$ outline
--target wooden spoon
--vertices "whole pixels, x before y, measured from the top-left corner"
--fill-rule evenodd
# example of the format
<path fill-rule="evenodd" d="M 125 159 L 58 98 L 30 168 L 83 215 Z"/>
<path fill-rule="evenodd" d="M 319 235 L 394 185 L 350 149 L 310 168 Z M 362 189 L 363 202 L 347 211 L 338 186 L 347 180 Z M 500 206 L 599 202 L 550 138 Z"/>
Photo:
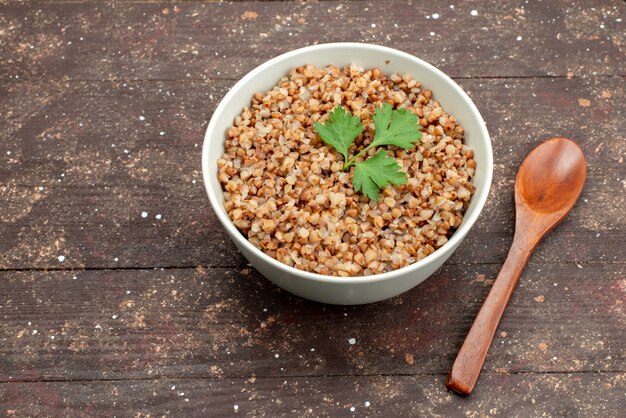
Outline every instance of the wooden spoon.
<path fill-rule="evenodd" d="M 563 138 L 553 138 L 536 147 L 522 163 L 515 182 L 515 196 L 516 216 L 515 233 L 510 251 L 504 264 L 473 324 L 458 354 L 445 383 L 446 387 L 462 395 L 469 395 L 473 390 L 498 324 L 515 286 L 532 252 L 543 237 L 559 223 L 572 209 L 583 188 L 586 176 L 586 164 L 582 150 L 573 141 Z"/>

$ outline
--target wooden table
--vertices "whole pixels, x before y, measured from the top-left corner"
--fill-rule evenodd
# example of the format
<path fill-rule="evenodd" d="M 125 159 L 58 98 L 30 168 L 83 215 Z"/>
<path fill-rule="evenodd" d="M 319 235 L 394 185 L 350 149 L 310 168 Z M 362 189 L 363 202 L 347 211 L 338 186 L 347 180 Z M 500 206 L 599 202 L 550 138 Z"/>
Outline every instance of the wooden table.
<path fill-rule="evenodd" d="M 626 5 L 619 1 L 553 2 L 449 2 L 433 5 L 398 2 L 320 2 L 154 3 L 150 1 L 82 2 L 1 2 L 0 12 L 0 416 L 50 415 L 55 416 L 352 416 L 619 416 L 626 407 L 626 221 L 624 217 L 626 101 Z M 473 98 L 488 123 L 495 153 L 494 183 L 488 203 L 465 243 L 433 277 L 400 297 L 368 306 L 328 306 L 303 300 L 278 289 L 252 269 L 230 241 L 209 206 L 201 181 L 200 152 L 205 128 L 218 101 L 241 76 L 270 57 L 301 46 L 332 41 L 360 41 L 388 45 L 424 58 L 452 76 Z M 525 271 L 501 323 L 474 395 L 462 399 L 443 388 L 444 378 L 509 248 L 514 224 L 512 189 L 518 165 L 534 146 L 555 135 L 573 138 L 586 151 L 589 175 L 581 200 L 567 219 L 540 245 Z"/>

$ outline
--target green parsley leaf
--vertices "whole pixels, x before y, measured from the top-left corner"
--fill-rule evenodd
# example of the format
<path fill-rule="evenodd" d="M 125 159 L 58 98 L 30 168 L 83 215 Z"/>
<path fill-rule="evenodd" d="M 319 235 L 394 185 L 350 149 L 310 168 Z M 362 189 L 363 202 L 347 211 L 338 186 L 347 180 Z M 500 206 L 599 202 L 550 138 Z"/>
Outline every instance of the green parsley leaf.
<path fill-rule="evenodd" d="M 366 154 L 368 150 L 375 146 L 390 145 L 406 149 L 413 148 L 422 136 L 417 116 L 406 109 L 400 109 L 394 110 L 390 104 L 384 103 L 382 107 L 377 109 L 373 117 L 375 128 L 374 140 L 353 157 L 349 159 L 349 148 L 359 134 L 364 130 L 359 117 L 353 115 L 341 106 L 337 106 L 330 114 L 328 120 L 323 124 L 319 122 L 315 123 L 315 129 L 325 143 L 331 146 L 344 157 L 343 171 L 347 170 L 350 166 L 355 165 L 353 183 L 355 191 L 360 191 L 374 201 L 378 201 L 378 190 L 390 184 L 399 185 L 407 183 L 406 173 L 401 171 L 401 166 L 392 158 L 388 158 L 388 151 L 380 151 L 373 157 L 361 162 L 356 162 L 360 157 Z"/>
<path fill-rule="evenodd" d="M 378 201 L 378 190 L 390 184 L 399 185 L 407 183 L 406 174 L 401 171 L 401 167 L 394 158 L 388 158 L 388 151 L 381 151 L 374 156 L 362 162 L 355 163 L 355 170 L 353 178 L 353 182 L 355 191 L 361 190 L 364 195 L 368 196 L 371 200 Z"/>
<path fill-rule="evenodd" d="M 413 148 L 416 142 L 420 140 L 422 135 L 419 130 L 418 117 L 412 112 L 403 108 L 394 111 L 392 106 L 388 103 L 384 103 L 381 108 L 377 108 L 373 117 L 375 128 L 375 136 L 371 146 L 391 145 L 407 149 Z"/>
<path fill-rule="evenodd" d="M 344 161 L 348 161 L 348 149 L 358 135 L 362 132 L 363 128 L 360 118 L 357 116 L 352 116 L 352 114 L 341 106 L 337 106 L 330 114 L 329 118 L 324 125 L 317 121 L 314 125 L 315 129 L 325 143 L 335 148 L 338 152 L 344 156 Z"/>

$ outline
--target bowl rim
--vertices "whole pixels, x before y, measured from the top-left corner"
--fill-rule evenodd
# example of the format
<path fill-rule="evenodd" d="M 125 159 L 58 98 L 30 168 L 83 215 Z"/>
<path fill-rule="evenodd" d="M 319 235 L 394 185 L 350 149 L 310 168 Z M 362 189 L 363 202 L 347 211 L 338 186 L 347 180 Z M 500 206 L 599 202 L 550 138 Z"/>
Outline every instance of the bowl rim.
<path fill-rule="evenodd" d="M 234 84 L 221 100 L 212 115 L 204 136 L 201 162 L 204 186 L 213 210 L 231 238 L 237 244 L 256 254 L 274 267 L 288 274 L 292 274 L 301 278 L 323 283 L 352 284 L 381 282 L 394 279 L 411 273 L 438 260 L 456 247 L 467 234 L 484 208 L 491 187 L 493 171 L 493 152 L 490 138 L 484 120 L 473 101 L 453 79 L 431 64 L 408 53 L 376 44 L 349 42 L 338 42 L 313 45 L 289 51 L 270 59 L 253 69 Z M 342 48 L 349 48 L 365 50 L 395 55 L 414 61 L 434 72 L 452 87 L 463 99 L 469 107 L 473 117 L 478 121 L 482 137 L 486 140 L 487 156 L 485 163 L 487 167 L 486 177 L 482 189 L 472 197 L 476 206 L 470 216 L 464 218 L 460 226 L 445 244 L 424 258 L 404 267 L 391 271 L 372 275 L 343 277 L 324 275 L 295 268 L 282 263 L 251 244 L 235 226 L 223 207 L 211 185 L 212 170 L 209 166 L 209 146 L 211 139 L 215 134 L 215 126 L 231 99 L 236 96 L 241 88 L 260 73 L 264 72 L 285 59 L 311 52 Z"/>

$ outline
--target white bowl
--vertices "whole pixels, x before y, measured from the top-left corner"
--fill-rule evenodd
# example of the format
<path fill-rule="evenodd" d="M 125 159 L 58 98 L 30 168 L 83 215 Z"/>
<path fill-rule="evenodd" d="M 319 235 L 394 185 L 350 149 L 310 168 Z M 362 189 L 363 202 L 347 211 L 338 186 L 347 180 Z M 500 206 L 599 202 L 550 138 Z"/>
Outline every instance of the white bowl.
<path fill-rule="evenodd" d="M 321 302 L 335 304 L 364 304 L 383 300 L 407 291 L 423 281 L 437 270 L 454 251 L 465 237 L 477 219 L 486 201 L 492 180 L 493 160 L 491 144 L 484 121 L 473 102 L 455 82 L 435 67 L 409 54 L 377 45 L 353 43 L 332 43 L 306 47 L 289 52 L 267 61 L 243 77 L 224 97 L 214 112 L 206 132 L 202 152 L 203 179 L 210 202 L 217 216 L 235 244 L 252 265 L 267 278 L 284 289 L 301 297 Z M 224 199 L 222 189 L 217 177 L 217 160 L 222 156 L 227 131 L 244 106 L 249 106 L 254 93 L 268 91 L 293 68 L 307 64 L 345 66 L 353 62 L 367 69 L 378 67 L 386 74 L 399 73 L 412 75 L 426 87 L 433 91 L 433 97 L 440 102 L 445 110 L 456 117 L 465 130 L 466 143 L 473 149 L 477 165 L 474 180 L 476 190 L 464 215 L 463 222 L 446 244 L 424 259 L 397 270 L 376 275 L 352 277 L 333 277 L 302 271 L 279 262 L 252 245 L 233 224 L 224 208 Z"/>

